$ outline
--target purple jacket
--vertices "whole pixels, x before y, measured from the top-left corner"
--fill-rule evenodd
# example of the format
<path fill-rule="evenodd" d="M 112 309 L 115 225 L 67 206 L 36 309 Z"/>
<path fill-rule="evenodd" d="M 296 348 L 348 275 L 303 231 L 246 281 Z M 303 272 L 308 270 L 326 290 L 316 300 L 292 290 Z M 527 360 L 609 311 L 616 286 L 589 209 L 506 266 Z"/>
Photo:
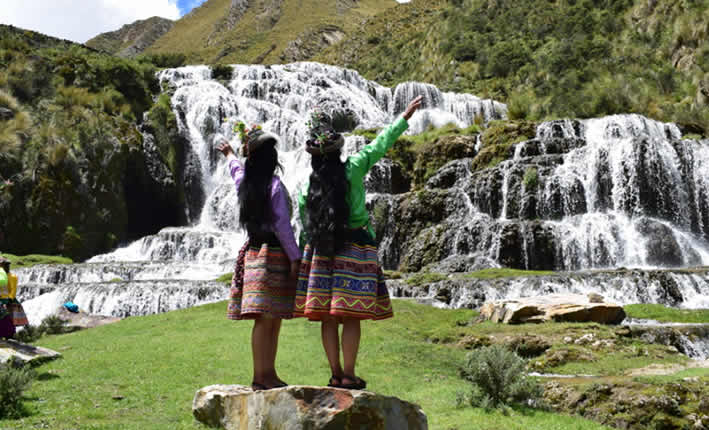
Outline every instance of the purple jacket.
<path fill-rule="evenodd" d="M 301 258 L 300 249 L 298 248 L 290 222 L 290 208 L 287 191 L 285 187 L 278 176 L 274 175 L 272 179 L 271 188 L 271 198 L 270 203 L 273 221 L 271 228 L 291 262 Z M 244 168 L 241 162 L 234 157 L 229 157 L 229 166 L 230 172 L 236 186 L 237 194 L 244 175 Z"/>

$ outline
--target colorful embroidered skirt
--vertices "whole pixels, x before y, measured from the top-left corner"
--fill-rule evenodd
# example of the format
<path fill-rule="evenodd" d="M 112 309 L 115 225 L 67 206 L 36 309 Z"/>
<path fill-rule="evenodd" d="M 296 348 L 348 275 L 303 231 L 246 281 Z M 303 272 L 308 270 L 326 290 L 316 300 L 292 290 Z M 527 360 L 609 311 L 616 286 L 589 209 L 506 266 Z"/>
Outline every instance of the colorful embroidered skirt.
<path fill-rule="evenodd" d="M 269 241 L 253 247 L 247 242 L 242 249 L 237 260 L 233 278 L 227 314 L 227 318 L 232 320 L 253 319 L 261 317 L 287 319 L 293 317 L 295 290 L 295 284 L 290 278 L 290 261 L 283 250 Z"/>
<path fill-rule="evenodd" d="M 19 326 L 28 325 L 29 323 L 23 307 L 21 303 L 15 299 L 0 299 L 0 317 L 4 317 L 7 315 L 9 315 L 11 321 L 14 326 Z"/>
<path fill-rule="evenodd" d="M 305 254 L 302 260 L 297 287 L 295 317 L 306 317 L 311 320 L 321 320 L 324 316 L 346 317 L 378 320 L 393 317 L 393 310 L 382 272 L 377 262 L 377 246 L 366 232 L 362 231 L 366 236 L 360 233 L 354 234 L 351 240 L 333 257 L 320 256 L 310 245 L 306 245 Z"/>

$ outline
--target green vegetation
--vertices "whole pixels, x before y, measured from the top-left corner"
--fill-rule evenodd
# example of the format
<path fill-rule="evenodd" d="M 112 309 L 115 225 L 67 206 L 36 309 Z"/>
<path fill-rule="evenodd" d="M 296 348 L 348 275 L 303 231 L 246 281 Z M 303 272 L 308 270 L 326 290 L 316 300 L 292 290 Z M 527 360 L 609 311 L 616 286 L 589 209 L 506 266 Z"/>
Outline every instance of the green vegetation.
<path fill-rule="evenodd" d="M 231 9 L 231 0 L 209 0 L 175 23 L 174 27 L 159 39 L 148 49 L 146 53 L 181 53 L 186 55 L 189 63 L 219 63 L 230 64 L 259 63 L 270 64 L 306 60 L 328 44 L 324 35 L 333 35 L 336 39 L 339 35 L 358 31 L 362 21 L 392 7 L 396 3 L 373 0 L 361 0 L 357 2 L 344 2 L 337 0 L 313 0 L 274 2 L 261 0 L 250 2 L 243 14 Z M 295 39 L 300 42 L 291 44 Z"/>
<path fill-rule="evenodd" d="M 212 76 L 211 74 L 212 79 L 218 80 L 227 81 L 231 80 L 233 72 L 233 68 L 231 66 L 223 64 L 219 64 L 212 66 Z"/>
<path fill-rule="evenodd" d="M 155 75 L 157 68 L 145 58 L 141 61 L 125 60 L 96 52 L 83 46 L 7 26 L 0 26 L 0 140 L 0 215 L 4 226 L 2 247 L 16 253 L 63 254 L 77 261 L 111 248 L 118 243 L 151 230 L 137 226 L 146 222 L 143 217 L 135 217 L 141 193 L 155 193 L 145 168 L 142 137 L 136 126 L 153 104 L 153 96 L 160 90 Z M 170 155 L 163 138 L 163 151 L 167 160 Z M 163 187 L 158 199 L 144 199 L 150 201 L 160 200 L 166 194 Z M 125 194 L 133 191 L 131 201 L 126 201 Z M 164 119 L 166 128 L 171 126 L 169 117 Z M 165 103 L 164 98 L 159 100 L 161 108 Z"/>
<path fill-rule="evenodd" d="M 543 119 L 565 117 L 592 117 L 618 113 L 640 113 L 659 120 L 677 122 L 685 133 L 707 136 L 709 129 L 709 47 L 706 43 L 709 0 L 679 1 L 663 0 L 648 2 L 619 1 L 607 2 L 554 0 L 541 7 L 533 0 L 458 0 L 438 1 L 414 0 L 377 16 L 365 24 L 362 30 L 323 52 L 315 59 L 356 69 L 366 77 L 390 86 L 409 80 L 429 81 L 445 90 L 469 92 L 508 103 L 510 118 Z M 396 58 L 395 65 L 386 60 Z"/>
<path fill-rule="evenodd" d="M 635 304 L 624 306 L 624 310 L 629 318 L 648 319 L 666 322 L 691 323 L 709 323 L 709 309 L 692 309 L 694 310 L 672 308 L 657 304 Z"/>
<path fill-rule="evenodd" d="M 222 275 L 215 280 L 218 282 L 219 282 L 223 283 L 227 285 L 231 285 L 232 280 L 233 276 L 233 272 L 231 272 Z"/>
<path fill-rule="evenodd" d="M 440 168 L 448 162 L 456 159 L 475 156 L 475 150 L 476 136 L 481 133 L 481 128 L 477 123 L 462 129 L 451 123 L 438 128 L 431 126 L 420 134 L 413 136 L 401 136 L 389 151 L 387 156 L 400 165 L 403 173 L 414 188 L 421 188 L 429 178 L 435 174 Z M 363 136 L 370 141 L 374 140 L 381 130 L 377 129 L 361 129 L 353 131 L 353 134 Z"/>
<path fill-rule="evenodd" d="M 420 272 L 422 273 L 417 273 L 406 279 L 406 284 L 413 286 L 419 286 L 440 281 L 448 279 L 447 275 L 439 273 L 425 272 Z"/>
<path fill-rule="evenodd" d="M 1 428 L 15 429 L 42 427 L 57 429 L 81 428 L 164 429 L 191 429 L 204 427 L 195 423 L 189 408 L 196 389 L 212 384 L 247 384 L 251 381 L 250 344 L 251 323 L 229 321 L 224 318 L 225 301 L 186 310 L 145 317 L 127 318 L 117 323 L 65 335 L 45 337 L 38 344 L 62 352 L 64 358 L 39 366 L 40 379 L 27 394 L 26 403 L 29 415 L 21 419 L 0 421 Z M 364 324 L 358 371 L 367 380 L 371 390 L 418 403 L 426 411 L 431 429 L 468 428 L 472 421 L 485 429 L 545 430 L 554 429 L 601 429 L 606 427 L 586 420 L 561 414 L 527 409 L 513 410 L 510 415 L 473 408 L 456 408 L 456 395 L 468 386 L 458 375 L 459 367 L 464 361 L 466 351 L 451 344 L 432 344 L 430 339 L 444 332 L 453 332 L 453 339 L 478 327 L 459 325 L 475 316 L 470 310 L 442 310 L 403 301 L 394 301 L 395 319 Z M 285 322 L 280 339 L 278 363 L 279 375 L 292 384 L 325 385 L 330 373 L 320 342 L 320 328 L 318 324 L 299 319 Z"/>
<path fill-rule="evenodd" d="M 687 378 L 700 378 L 709 379 L 709 368 L 690 368 L 666 375 L 640 376 L 634 378 L 635 381 L 645 383 L 659 385 L 669 383 L 682 383 Z"/>
<path fill-rule="evenodd" d="M 536 189 L 538 182 L 538 173 L 536 168 L 530 166 L 525 172 L 522 182 L 526 190 L 527 189 Z"/>
<path fill-rule="evenodd" d="M 40 264 L 70 264 L 74 261 L 68 258 L 60 256 L 54 256 L 34 254 L 21 256 L 6 253 L 2 253 L 1 255 L 11 261 L 12 268 L 16 269 L 25 267 L 29 267 Z"/>
<path fill-rule="evenodd" d="M 553 275 L 558 272 L 548 271 L 542 271 L 522 270 L 507 268 L 492 268 L 488 269 L 484 269 L 459 275 L 463 278 L 488 279 L 494 279 L 512 277 L 544 276 Z"/>
<path fill-rule="evenodd" d="M 23 403 L 23 394 L 30 386 L 36 375 L 32 370 L 26 367 L 18 367 L 12 362 L 4 364 L 0 364 L 0 404 L 3 406 L 0 409 L 0 421 L 4 418 L 19 418 L 26 415 L 26 409 Z"/>
<path fill-rule="evenodd" d="M 464 395 L 464 400 L 472 406 L 488 409 L 493 408 L 501 408 L 538 401 L 544 391 L 535 379 L 527 376 L 526 362 L 515 353 L 500 345 L 492 345 L 473 350 L 467 356 L 461 371 L 462 378 L 471 383 L 471 391 Z"/>

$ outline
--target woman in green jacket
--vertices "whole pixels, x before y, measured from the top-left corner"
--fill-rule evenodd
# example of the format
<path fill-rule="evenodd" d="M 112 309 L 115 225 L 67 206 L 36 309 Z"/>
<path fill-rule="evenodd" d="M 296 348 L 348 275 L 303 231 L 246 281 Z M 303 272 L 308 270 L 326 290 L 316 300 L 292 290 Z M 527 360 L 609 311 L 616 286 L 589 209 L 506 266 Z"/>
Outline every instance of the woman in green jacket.
<path fill-rule="evenodd" d="M 310 138 L 306 143 L 306 151 L 310 153 L 313 171 L 308 185 L 299 197 L 299 206 L 303 222 L 306 242 L 297 286 L 295 315 L 321 322 L 322 341 L 332 372 L 329 386 L 353 389 L 366 389 L 366 382 L 355 375 L 355 366 L 360 340 L 360 321 L 364 319 L 380 320 L 394 316 L 382 273 L 377 261 L 377 248 L 365 203 L 366 195 L 363 180 L 369 170 L 387 151 L 408 127 L 408 121 L 422 103 L 422 97 L 418 97 L 409 104 L 402 117 L 388 127 L 373 141 L 342 163 L 341 150 L 345 138 L 333 129 L 330 117 L 323 113 L 314 112 L 309 123 Z M 342 341 L 343 366 L 340 360 L 339 324 L 343 324 Z"/>

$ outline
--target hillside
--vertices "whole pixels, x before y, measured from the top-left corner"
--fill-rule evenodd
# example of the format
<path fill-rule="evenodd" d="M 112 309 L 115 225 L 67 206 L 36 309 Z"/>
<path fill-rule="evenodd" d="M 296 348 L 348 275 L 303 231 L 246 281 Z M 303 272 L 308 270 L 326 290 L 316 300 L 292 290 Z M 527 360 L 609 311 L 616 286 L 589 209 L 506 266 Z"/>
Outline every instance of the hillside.
<path fill-rule="evenodd" d="M 176 151 L 168 137 L 175 127 L 165 127 L 175 117 L 163 97 L 154 107 L 154 98 L 160 90 L 155 75 L 157 67 L 146 60 L 140 62 L 114 57 L 77 44 L 9 26 L 0 25 L 0 249 L 24 253 L 61 253 L 79 260 L 115 246 L 120 243 L 155 231 L 166 224 L 180 224 L 180 197 Z M 157 148 L 150 153 L 143 147 L 143 137 L 137 127 L 148 110 L 149 127 L 169 129 L 157 143 Z M 143 216 L 145 209 L 156 214 L 153 218 Z"/>
<path fill-rule="evenodd" d="M 316 56 L 314 60 L 356 69 L 366 77 L 388 86 L 410 80 L 429 82 L 449 91 L 464 91 L 509 103 L 511 118 L 543 119 L 565 117 L 591 117 L 624 112 L 641 113 L 660 120 L 677 122 L 685 132 L 706 136 L 709 129 L 709 43 L 709 1 L 683 2 L 668 1 L 570 2 L 555 0 L 541 9 L 534 1 L 466 0 L 433 1 L 415 0 L 365 22 L 345 39 Z"/>
<path fill-rule="evenodd" d="M 152 53 L 171 53 L 178 52 L 186 55 L 189 63 L 281 63 L 308 59 L 325 47 L 337 42 L 364 20 L 388 9 L 397 4 L 392 0 L 298 0 L 209 0 L 176 23 L 172 30 L 159 39 L 147 52 Z"/>
<path fill-rule="evenodd" d="M 159 17 L 152 17 L 152 18 L 137 21 L 131 24 L 124 25 L 121 29 L 115 31 L 103 33 L 86 42 L 86 45 L 95 49 L 126 58 L 131 58 L 136 56 L 141 53 L 155 42 L 159 38 L 170 30 L 175 23 L 171 20 Z"/>

